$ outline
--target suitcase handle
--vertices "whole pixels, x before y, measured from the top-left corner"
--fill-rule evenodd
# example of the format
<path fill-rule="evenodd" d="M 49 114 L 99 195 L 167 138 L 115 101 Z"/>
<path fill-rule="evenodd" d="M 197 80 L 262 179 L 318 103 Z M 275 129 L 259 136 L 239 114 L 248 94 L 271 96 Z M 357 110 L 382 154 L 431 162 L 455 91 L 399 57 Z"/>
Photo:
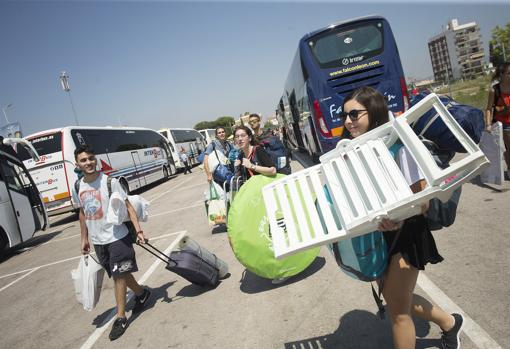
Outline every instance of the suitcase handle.
<path fill-rule="evenodd" d="M 176 262 L 167 255 L 155 247 L 154 245 L 150 244 L 148 239 L 145 239 L 145 244 L 140 244 L 137 240 L 136 244 L 159 259 L 168 264 L 170 262 L 177 264 Z M 153 250 L 150 249 L 145 246 L 146 245 L 153 249 Z M 155 253 L 154 251 L 158 252 L 160 254 Z M 164 256 L 165 258 L 161 257 Z"/>

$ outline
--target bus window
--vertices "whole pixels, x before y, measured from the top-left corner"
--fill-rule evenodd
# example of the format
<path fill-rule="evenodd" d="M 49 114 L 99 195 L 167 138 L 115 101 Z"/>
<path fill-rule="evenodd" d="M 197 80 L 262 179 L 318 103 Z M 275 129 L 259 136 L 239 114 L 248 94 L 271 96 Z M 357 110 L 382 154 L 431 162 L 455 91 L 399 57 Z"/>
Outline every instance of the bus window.
<path fill-rule="evenodd" d="M 368 59 L 372 57 L 380 54 L 383 48 L 383 39 L 382 24 L 379 22 L 362 25 L 345 30 L 343 28 L 338 31 L 319 36 L 309 41 L 312 52 L 314 56 L 321 68 L 329 68 L 336 67 L 340 64 L 345 65 L 343 59 L 349 59 L 345 62 L 351 63 Z"/>
<path fill-rule="evenodd" d="M 46 155 L 61 151 L 61 133 L 57 131 L 57 133 L 36 137 L 29 140 L 39 155 L 39 156 Z M 32 158 L 28 151 L 21 146 L 17 146 L 16 149 L 19 158 L 23 161 L 28 160 Z"/>
<path fill-rule="evenodd" d="M 19 173 L 23 173 L 22 169 L 18 168 L 18 166 L 14 164 L 9 161 L 2 162 L 1 164 L 2 168 L 2 171 L 4 175 L 4 179 L 9 188 L 10 189 L 15 191 L 21 194 L 28 196 L 25 190 L 25 184 L 23 180 L 19 175 Z"/>

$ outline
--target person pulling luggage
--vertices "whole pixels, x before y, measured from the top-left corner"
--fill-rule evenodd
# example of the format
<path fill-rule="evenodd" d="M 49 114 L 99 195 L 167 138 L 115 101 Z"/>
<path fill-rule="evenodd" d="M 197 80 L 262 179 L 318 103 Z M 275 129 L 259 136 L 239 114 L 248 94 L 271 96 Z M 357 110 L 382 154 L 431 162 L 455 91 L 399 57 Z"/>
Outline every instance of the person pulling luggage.
<path fill-rule="evenodd" d="M 111 193 L 118 193 L 125 201 L 130 219 L 136 234 L 136 241 L 141 244 L 145 243 L 146 237 L 141 228 L 134 209 L 127 199 L 127 195 L 117 179 L 111 178 L 97 170 L 97 160 L 94 152 L 89 145 L 80 145 L 74 152 L 76 164 L 83 174 L 83 178 L 79 179 L 72 191 L 73 201 L 80 206 L 79 213 L 79 218 L 81 234 L 81 253 L 86 254 L 90 253 L 89 235 L 100 263 L 107 273 L 114 281 L 114 288 L 117 307 L 117 317 L 113 324 L 109 337 L 112 341 L 122 336 L 128 326 L 128 321 L 125 314 L 127 286 L 135 293 L 135 304 L 132 312 L 141 312 L 147 304 L 151 294 L 149 288 L 140 286 L 131 273 L 138 271 L 132 238 L 125 224 L 117 225 L 107 224 L 106 215 Z"/>

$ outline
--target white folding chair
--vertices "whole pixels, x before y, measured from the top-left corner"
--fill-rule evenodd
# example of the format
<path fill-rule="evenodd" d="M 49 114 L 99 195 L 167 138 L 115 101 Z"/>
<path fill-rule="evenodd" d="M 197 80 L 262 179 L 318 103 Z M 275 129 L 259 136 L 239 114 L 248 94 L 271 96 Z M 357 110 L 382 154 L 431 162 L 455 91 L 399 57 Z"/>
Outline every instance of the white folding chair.
<path fill-rule="evenodd" d="M 272 236 L 275 257 L 281 258 L 309 248 L 360 235 L 376 230 L 381 219 L 403 220 L 421 212 L 421 205 L 436 197 L 444 201 L 448 200 L 455 189 L 481 172 L 488 163 L 487 159 L 477 146 L 454 119 L 435 94 L 431 94 L 401 116 L 353 140 L 341 140 L 335 149 L 323 155 L 320 159 L 321 164 L 295 173 L 271 183 L 262 189 Z M 439 115 L 453 134 L 466 150 L 466 156 L 443 169 L 438 166 L 425 146 L 411 128 L 409 124 L 420 118 L 431 108 L 435 108 Z M 398 140 L 407 148 L 421 171 L 427 184 L 425 189 L 417 193 L 413 194 L 389 149 Z"/>

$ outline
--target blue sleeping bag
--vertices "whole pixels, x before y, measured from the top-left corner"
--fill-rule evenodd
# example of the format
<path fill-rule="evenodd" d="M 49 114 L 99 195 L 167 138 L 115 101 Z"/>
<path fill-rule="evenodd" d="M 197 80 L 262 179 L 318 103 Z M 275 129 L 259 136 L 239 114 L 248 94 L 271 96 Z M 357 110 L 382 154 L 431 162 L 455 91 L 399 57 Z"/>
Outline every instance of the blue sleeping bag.
<path fill-rule="evenodd" d="M 433 120 L 438 113 L 433 109 L 429 111 L 415 123 L 411 125 L 416 134 L 420 135 L 429 140 L 434 142 L 441 150 L 447 150 L 463 153 L 467 152 L 464 148 L 451 132 L 444 122 L 439 117 Z M 481 110 L 471 106 L 461 104 L 448 97 L 443 96 L 439 98 L 454 118 L 475 143 L 479 143 L 485 126 L 484 121 L 484 114 Z M 411 99 L 411 105 L 414 106 L 428 94 L 423 92 Z M 432 121 L 428 128 L 427 126 Z M 426 128 L 425 132 L 422 131 Z"/>

